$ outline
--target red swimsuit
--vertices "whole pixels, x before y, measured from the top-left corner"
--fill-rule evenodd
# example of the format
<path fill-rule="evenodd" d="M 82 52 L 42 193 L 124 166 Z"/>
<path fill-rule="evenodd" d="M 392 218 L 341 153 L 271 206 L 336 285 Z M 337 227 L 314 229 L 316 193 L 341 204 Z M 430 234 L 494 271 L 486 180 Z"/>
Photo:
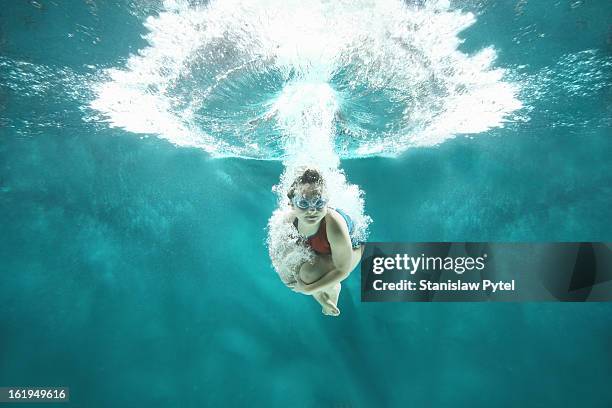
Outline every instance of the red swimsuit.
<path fill-rule="evenodd" d="M 331 254 L 331 249 L 330 244 L 327 237 L 326 228 L 325 218 L 324 217 L 320 224 L 319 228 L 316 233 L 308 237 L 306 241 L 311 248 L 317 253 L 322 254 Z M 293 224 L 297 228 L 298 222 L 297 217 Z"/>

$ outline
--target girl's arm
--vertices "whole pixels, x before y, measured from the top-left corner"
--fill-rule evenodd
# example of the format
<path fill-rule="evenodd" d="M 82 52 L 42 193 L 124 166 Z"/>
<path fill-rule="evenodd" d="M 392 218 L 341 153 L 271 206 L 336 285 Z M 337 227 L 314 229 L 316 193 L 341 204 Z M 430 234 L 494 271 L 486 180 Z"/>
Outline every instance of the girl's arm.
<path fill-rule="evenodd" d="M 324 275 L 318 280 L 310 284 L 298 283 L 298 288 L 302 289 L 305 293 L 309 294 L 332 287 L 337 283 L 349 276 L 353 252 L 347 226 L 344 222 L 339 220 L 335 217 L 331 217 L 331 222 L 326 222 L 326 230 L 332 253 L 332 260 L 334 268 Z"/>

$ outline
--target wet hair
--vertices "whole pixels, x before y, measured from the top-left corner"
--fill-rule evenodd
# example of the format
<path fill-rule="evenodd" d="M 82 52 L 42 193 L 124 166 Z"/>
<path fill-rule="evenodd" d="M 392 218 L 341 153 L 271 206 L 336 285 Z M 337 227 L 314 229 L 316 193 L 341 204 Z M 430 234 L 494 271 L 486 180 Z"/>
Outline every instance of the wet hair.
<path fill-rule="evenodd" d="M 299 186 L 305 184 L 313 184 L 317 186 L 324 188 L 325 182 L 320 172 L 317 170 L 309 168 L 307 169 L 299 176 L 294 180 L 287 194 L 290 201 L 294 198 L 295 194 L 295 189 Z"/>

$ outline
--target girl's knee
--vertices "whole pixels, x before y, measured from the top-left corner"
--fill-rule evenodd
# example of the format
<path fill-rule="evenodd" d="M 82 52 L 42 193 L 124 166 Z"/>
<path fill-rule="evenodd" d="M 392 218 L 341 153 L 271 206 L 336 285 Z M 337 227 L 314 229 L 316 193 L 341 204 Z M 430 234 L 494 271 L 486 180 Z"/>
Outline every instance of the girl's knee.
<path fill-rule="evenodd" d="M 302 281 L 307 284 L 309 284 L 315 281 L 320 277 L 317 276 L 316 270 L 313 264 L 307 262 L 303 264 L 302 265 L 299 270 L 299 276 Z"/>

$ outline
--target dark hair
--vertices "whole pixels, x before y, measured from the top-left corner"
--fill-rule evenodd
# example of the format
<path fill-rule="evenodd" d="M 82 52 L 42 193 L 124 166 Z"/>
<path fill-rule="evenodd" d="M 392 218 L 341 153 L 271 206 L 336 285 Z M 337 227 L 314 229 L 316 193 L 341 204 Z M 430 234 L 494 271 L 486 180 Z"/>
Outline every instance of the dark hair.
<path fill-rule="evenodd" d="M 287 194 L 288 200 L 292 200 L 295 195 L 295 188 L 302 184 L 313 184 L 317 185 L 324 186 L 325 182 L 321 174 L 317 170 L 313 169 L 306 169 L 303 174 L 297 177 L 292 184 Z"/>

